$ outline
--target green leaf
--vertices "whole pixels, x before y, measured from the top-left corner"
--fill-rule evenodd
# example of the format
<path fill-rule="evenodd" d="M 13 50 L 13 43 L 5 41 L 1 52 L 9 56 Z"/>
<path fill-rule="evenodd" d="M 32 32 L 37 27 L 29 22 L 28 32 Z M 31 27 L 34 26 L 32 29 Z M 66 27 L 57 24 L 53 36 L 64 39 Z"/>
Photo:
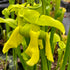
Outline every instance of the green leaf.
<path fill-rule="evenodd" d="M 56 20 L 49 16 L 43 15 L 39 18 L 39 19 L 37 23 L 34 23 L 41 26 L 48 26 L 55 27 L 61 31 L 62 33 L 63 31 L 63 35 L 65 33 L 65 29 L 63 25 L 60 21 Z"/>
<path fill-rule="evenodd" d="M 14 19 L 8 18 L 6 19 L 0 18 L 0 23 L 7 23 L 10 27 L 15 28 L 16 28 L 17 24 L 17 23 Z"/>

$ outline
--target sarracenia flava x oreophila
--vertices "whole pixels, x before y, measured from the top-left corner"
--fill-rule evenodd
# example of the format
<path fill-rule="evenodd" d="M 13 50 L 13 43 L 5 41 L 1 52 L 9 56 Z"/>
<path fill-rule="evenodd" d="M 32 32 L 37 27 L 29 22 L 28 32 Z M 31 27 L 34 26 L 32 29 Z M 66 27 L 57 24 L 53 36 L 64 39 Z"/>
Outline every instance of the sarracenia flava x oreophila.
<path fill-rule="evenodd" d="M 3 53 L 9 52 L 7 51 L 11 48 L 17 48 L 18 46 L 19 45 L 23 42 L 24 38 L 23 40 L 23 36 L 26 37 L 30 37 L 30 42 L 27 48 L 21 55 L 22 55 L 22 57 L 25 52 L 29 57 L 30 55 L 30 58 L 26 63 L 31 66 L 32 66 L 38 62 L 39 58 L 39 48 L 42 49 L 43 49 L 42 39 L 46 40 L 45 41 L 45 56 L 47 56 L 47 59 L 52 62 L 54 62 L 53 55 L 51 50 L 50 39 L 50 33 L 46 32 L 42 30 L 41 30 L 40 26 L 49 26 L 54 27 L 58 29 L 64 34 L 65 32 L 64 26 L 63 25 L 60 21 L 56 20 L 49 16 L 45 15 L 40 15 L 42 14 L 37 11 L 39 10 L 35 11 L 37 10 L 32 10 L 25 6 L 26 5 L 25 3 L 20 5 L 18 4 L 9 6 L 8 8 L 4 9 L 2 13 L 4 14 L 8 14 L 9 16 L 10 12 L 15 11 L 15 13 L 17 16 L 17 18 L 15 20 L 10 18 L 5 19 L 1 18 L 0 19 L 0 23 L 3 22 L 3 23 L 7 23 L 10 27 L 14 28 L 14 29 L 8 41 L 4 44 Z M 54 34 L 54 38 L 55 36 L 58 40 L 55 41 L 61 41 L 60 40 L 57 34 Z M 56 42 L 54 41 L 53 41 L 54 43 Z M 55 40 L 55 38 L 53 39 Z"/>

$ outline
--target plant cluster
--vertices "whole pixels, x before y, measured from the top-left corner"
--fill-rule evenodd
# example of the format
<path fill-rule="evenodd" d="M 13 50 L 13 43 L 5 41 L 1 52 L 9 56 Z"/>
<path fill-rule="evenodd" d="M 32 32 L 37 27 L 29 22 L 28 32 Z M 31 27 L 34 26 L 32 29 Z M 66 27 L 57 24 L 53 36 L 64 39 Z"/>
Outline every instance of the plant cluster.
<path fill-rule="evenodd" d="M 65 49 L 67 45 L 66 44 L 66 43 L 64 43 L 61 35 L 65 34 L 65 29 L 62 23 L 63 17 L 66 10 L 65 9 L 65 8 L 60 7 L 60 0 L 41 0 L 37 1 L 33 0 L 27 0 L 27 2 L 21 4 L 14 4 L 15 1 L 13 0 L 9 0 L 10 4 L 7 9 L 6 7 L 2 12 L 2 13 L 5 17 L 5 20 L 4 18 L 0 18 L 0 23 L 6 23 L 6 27 L 7 35 L 9 34 L 10 28 L 10 26 L 13 30 L 12 29 L 11 34 L 12 35 L 8 36 L 8 40 L 7 41 L 4 45 L 3 50 L 2 50 L 4 54 L 8 52 L 10 48 L 15 48 L 13 53 L 13 58 L 17 58 L 17 56 L 18 56 L 25 70 L 37 70 L 37 64 L 39 64 L 40 59 L 41 61 L 41 70 L 51 70 L 51 63 L 54 62 L 53 54 L 54 52 L 55 46 L 57 45 L 57 41 L 58 43 L 60 48 L 58 50 L 58 60 L 56 68 L 56 70 L 59 68 L 60 65 L 60 70 L 64 70 L 63 65 L 64 67 L 63 63 L 64 63 L 63 59 L 65 60 L 68 58 L 65 58 L 64 54 L 66 54 Z M 23 47 L 23 51 L 21 54 L 20 43 Z M 11 14 L 11 18 L 9 17 Z M 67 41 L 68 45 L 69 43 Z M 19 1 L 17 2 L 19 3 Z M 61 64 L 60 62 L 61 60 Z"/>

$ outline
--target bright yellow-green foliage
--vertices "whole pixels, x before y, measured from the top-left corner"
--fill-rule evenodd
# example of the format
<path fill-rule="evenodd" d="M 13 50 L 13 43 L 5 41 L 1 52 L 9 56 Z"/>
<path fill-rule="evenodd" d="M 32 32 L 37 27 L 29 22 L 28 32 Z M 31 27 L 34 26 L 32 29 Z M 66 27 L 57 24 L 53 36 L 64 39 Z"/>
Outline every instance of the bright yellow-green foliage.
<path fill-rule="evenodd" d="M 65 31 L 63 24 L 57 20 L 56 20 L 49 16 L 45 15 L 41 15 L 38 11 L 29 9 L 26 7 L 25 8 L 25 4 L 20 4 L 22 5 L 16 4 L 17 5 L 12 5 L 7 8 L 11 11 L 9 12 L 14 11 L 18 14 L 15 14 L 23 18 L 23 20 L 26 20 L 24 21 L 32 24 L 35 24 L 39 26 L 48 26 L 55 27 L 60 30 L 64 35 Z M 22 22 L 22 24 L 23 24 L 23 23 Z"/>
<path fill-rule="evenodd" d="M 30 42 L 27 48 L 23 53 L 27 54 L 30 58 L 26 63 L 31 66 L 35 65 L 38 61 L 39 59 L 39 48 L 42 49 L 43 49 L 43 46 L 42 39 L 45 39 L 45 55 L 46 55 L 48 60 L 52 62 L 54 62 L 52 53 L 51 49 L 50 40 L 49 33 L 41 30 L 40 27 L 41 26 L 49 26 L 54 27 L 58 29 L 59 29 L 64 35 L 65 31 L 63 24 L 57 20 L 56 20 L 53 18 L 49 16 L 45 15 L 41 15 L 38 11 L 29 9 L 26 7 L 25 8 L 25 4 L 20 4 L 22 5 L 16 4 L 18 5 L 12 5 L 8 7 L 8 11 L 10 12 L 15 11 L 15 12 L 17 16 L 16 21 L 14 20 L 9 19 L 11 18 L 6 19 L 0 18 L 1 22 L 5 22 L 10 26 L 14 28 L 15 28 L 15 29 L 11 35 L 8 41 L 4 44 L 3 53 L 5 53 L 11 48 L 17 48 L 17 47 L 21 42 L 22 44 L 23 39 L 23 35 L 25 37 L 30 37 Z M 54 34 L 54 38 L 53 42 L 56 42 L 60 40 L 60 39 L 57 34 Z M 13 21 L 13 24 L 10 23 Z M 23 58 L 24 57 L 23 55 L 25 54 L 22 54 Z M 42 33 L 40 32 L 44 32 L 44 34 Z M 41 37 L 43 38 L 40 38 Z M 27 61 L 27 58 L 26 59 Z"/>
<path fill-rule="evenodd" d="M 50 40 L 49 35 L 50 34 L 46 33 L 46 45 L 45 49 L 46 47 L 45 51 L 46 53 L 45 54 L 47 57 L 47 59 L 53 62 L 54 62 L 54 61 L 51 49 Z"/>
<path fill-rule="evenodd" d="M 23 37 L 20 35 L 19 30 L 19 26 L 18 28 L 17 26 L 11 35 L 8 41 L 4 44 L 3 53 L 9 52 L 7 51 L 11 48 L 17 48 L 18 45 L 23 41 Z"/>
<path fill-rule="evenodd" d="M 39 53 L 38 42 L 38 38 L 40 34 L 40 32 L 36 32 L 30 31 L 30 42 L 28 47 L 25 52 L 27 54 L 32 58 L 26 62 L 28 65 L 32 66 L 38 62 L 39 58 Z"/>

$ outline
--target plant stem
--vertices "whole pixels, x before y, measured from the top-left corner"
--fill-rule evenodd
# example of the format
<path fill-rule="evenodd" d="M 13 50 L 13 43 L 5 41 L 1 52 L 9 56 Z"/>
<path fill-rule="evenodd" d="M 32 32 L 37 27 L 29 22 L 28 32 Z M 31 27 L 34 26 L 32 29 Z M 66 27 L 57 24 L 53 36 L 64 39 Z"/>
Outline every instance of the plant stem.
<path fill-rule="evenodd" d="M 68 70 L 70 70 L 70 54 L 69 56 L 69 63 L 67 69 Z"/>
<path fill-rule="evenodd" d="M 17 60 L 17 56 L 15 52 L 15 49 L 13 49 L 13 59 L 14 69 L 17 70 Z M 12 5 L 15 3 L 15 0 L 9 0 L 9 4 Z M 15 12 L 11 12 L 11 18 L 14 19 L 15 18 L 14 13 Z M 16 69 L 15 67 L 16 66 Z M 16 65 L 15 65 L 15 64 L 16 64 Z"/>
<path fill-rule="evenodd" d="M 62 0 L 55 0 L 55 5 L 56 3 L 55 8 L 55 16 L 60 7 L 60 1 Z"/>
<path fill-rule="evenodd" d="M 7 35 L 10 30 L 9 26 L 6 24 L 6 31 Z M 6 64 L 7 66 L 7 61 L 8 51 L 6 54 Z M 8 36 L 7 39 L 8 41 Z M 4 69 L 6 70 L 6 68 Z"/>
<path fill-rule="evenodd" d="M 46 12 L 46 5 L 45 0 L 41 0 L 42 2 L 42 14 L 44 14 L 45 16 Z"/>
<path fill-rule="evenodd" d="M 6 24 L 6 31 L 7 35 L 10 30 L 10 26 L 9 28 L 8 24 Z M 7 15 L 5 15 L 5 18 L 9 18 L 9 16 Z M 8 38 L 7 37 L 7 39 L 8 39 Z"/>
<path fill-rule="evenodd" d="M 37 64 L 34 65 L 34 70 L 37 70 Z"/>
<path fill-rule="evenodd" d="M 43 39 L 43 45 L 44 47 L 41 51 L 40 49 L 41 59 L 41 70 L 48 70 L 47 59 L 45 55 L 45 41 Z M 42 2 L 42 14 L 46 15 L 46 4 L 45 0 L 41 0 Z M 44 31 L 45 31 L 45 27 L 40 28 Z"/>
<path fill-rule="evenodd" d="M 54 47 L 53 40 L 54 34 L 56 30 L 56 28 L 52 28 L 51 31 L 50 40 L 52 51 L 53 54 L 54 52 Z M 56 14 L 60 7 L 60 0 L 55 0 L 55 5 L 56 3 L 55 10 L 55 17 L 56 15 Z M 51 62 L 49 60 L 49 70 L 51 70 Z M 56 17 L 55 18 L 56 20 Z"/>
<path fill-rule="evenodd" d="M 14 70 L 19 70 L 17 69 L 18 67 L 17 63 L 17 59 L 16 48 L 15 51 L 15 55 L 16 53 L 15 58 L 16 62 L 15 60 L 16 65 L 16 69 Z"/>
<path fill-rule="evenodd" d="M 6 70 L 7 62 L 8 51 L 6 54 L 6 64 L 4 70 Z"/>
<path fill-rule="evenodd" d="M 6 24 L 6 37 L 9 31 L 10 31 L 10 26 L 9 28 L 8 24 Z M 6 64 L 7 66 L 7 61 L 8 51 L 6 54 Z M 6 13 L 5 16 L 5 18 L 8 18 L 9 17 Z M 8 36 L 7 39 L 5 40 L 8 40 Z M 5 69 L 6 70 L 6 66 Z"/>
<path fill-rule="evenodd" d="M 58 59 L 56 68 L 54 69 L 57 70 L 58 70 L 59 64 L 61 62 L 63 54 L 63 50 L 59 56 L 58 54 Z"/>
<path fill-rule="evenodd" d="M 70 27 L 69 30 L 68 34 L 66 47 L 64 56 L 62 65 L 60 70 L 65 70 L 65 65 L 67 64 L 67 60 L 70 55 L 69 52 L 70 54 Z"/>
<path fill-rule="evenodd" d="M 15 68 L 15 49 L 13 47 L 13 60 L 14 70 Z"/>
<path fill-rule="evenodd" d="M 15 0 L 9 0 L 9 4 L 11 5 L 15 4 Z M 11 18 L 15 19 L 14 18 L 14 12 L 11 12 Z"/>
<path fill-rule="evenodd" d="M 47 63 L 47 61 L 45 55 L 44 49 L 42 49 L 41 51 L 40 49 L 41 59 L 41 70 L 48 70 Z"/>
<path fill-rule="evenodd" d="M 20 59 L 21 62 L 23 67 L 24 67 L 24 70 L 28 70 L 27 67 L 27 66 L 24 60 L 23 61 L 23 57 L 21 55 L 21 50 L 19 45 L 16 50 L 16 53 Z"/>
<path fill-rule="evenodd" d="M 56 30 L 57 29 L 53 27 L 52 29 L 51 27 L 51 31 L 50 40 L 52 51 L 53 54 L 54 52 L 54 47 L 53 40 L 54 34 Z"/>

